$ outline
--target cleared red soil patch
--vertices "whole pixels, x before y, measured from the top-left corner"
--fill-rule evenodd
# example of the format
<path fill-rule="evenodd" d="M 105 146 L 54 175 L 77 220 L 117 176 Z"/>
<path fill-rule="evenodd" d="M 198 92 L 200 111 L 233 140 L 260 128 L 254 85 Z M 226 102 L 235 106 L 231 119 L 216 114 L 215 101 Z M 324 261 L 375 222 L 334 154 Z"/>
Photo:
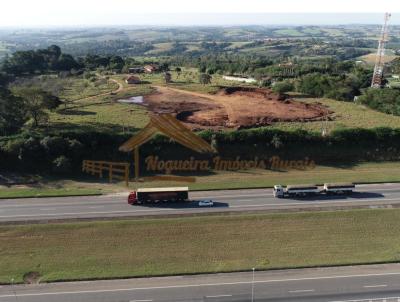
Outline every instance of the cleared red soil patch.
<path fill-rule="evenodd" d="M 150 111 L 158 113 L 172 113 L 180 120 L 184 122 L 193 129 L 220 128 L 248 128 L 269 125 L 275 122 L 304 121 L 311 121 L 320 120 L 333 113 L 322 105 L 303 103 L 275 93 L 270 90 L 266 89 L 239 87 L 231 87 L 223 89 L 213 95 L 187 91 L 166 87 L 157 87 L 157 92 L 145 97 L 145 101 Z"/>

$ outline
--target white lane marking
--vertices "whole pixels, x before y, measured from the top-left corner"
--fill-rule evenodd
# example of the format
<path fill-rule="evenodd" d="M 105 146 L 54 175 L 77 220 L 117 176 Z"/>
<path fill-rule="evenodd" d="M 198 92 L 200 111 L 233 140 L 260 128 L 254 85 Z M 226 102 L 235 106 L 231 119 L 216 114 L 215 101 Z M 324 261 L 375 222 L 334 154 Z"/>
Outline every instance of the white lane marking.
<path fill-rule="evenodd" d="M 377 285 L 365 285 L 362 287 L 367 288 L 376 288 L 383 287 L 387 287 L 387 285 L 385 284 L 379 284 Z"/>
<path fill-rule="evenodd" d="M 91 209 L 103 208 L 106 206 L 90 206 L 92 207 L 88 207 Z"/>
<path fill-rule="evenodd" d="M 241 194 L 235 195 L 212 195 L 214 194 L 206 195 L 202 195 L 190 194 L 197 198 L 204 198 L 202 199 L 208 198 L 212 198 L 216 199 L 221 198 L 234 198 L 243 197 L 247 198 L 262 197 L 271 197 L 273 196 L 272 192 L 271 194 L 267 194 L 263 193 L 265 194 L 247 194 L 239 195 Z"/>
<path fill-rule="evenodd" d="M 371 277 L 388 276 L 399 276 L 400 272 L 394 272 L 392 273 L 381 273 L 369 274 L 342 275 L 325 276 L 317 277 L 292 278 L 282 279 L 277 279 L 250 281 L 227 282 L 215 283 L 198 283 L 194 284 L 174 285 L 167 286 L 149 287 L 127 288 L 106 289 L 102 290 L 96 290 L 53 292 L 35 293 L 17 294 L 18 297 L 31 296 L 59 295 L 76 294 L 98 293 L 107 292 L 120 292 L 125 291 L 148 290 L 163 289 L 188 288 L 192 288 L 212 286 L 220 286 L 239 285 L 257 283 L 257 284 L 301 281 L 318 280 L 340 279 L 355 278 Z M 16 296 L 13 293 L 8 295 L 0 295 L 0 298 L 12 297 Z M 350 301 L 360 301 L 358 300 L 347 300 Z M 342 302 L 340 301 L 330 301 L 333 302 Z"/>
<path fill-rule="evenodd" d="M 399 302 L 400 298 L 400 297 L 384 297 L 380 298 L 373 298 L 367 299 L 349 300 L 333 300 L 328 302 L 362 302 L 366 301 L 370 302 L 377 301 L 382 302 L 388 300 L 398 299 Z"/>
<path fill-rule="evenodd" d="M 289 290 L 289 293 L 302 293 L 309 292 L 313 292 L 316 290 L 312 289 L 306 289 L 302 290 Z"/>
<path fill-rule="evenodd" d="M 53 211 L 58 209 L 56 208 L 41 208 L 38 210 L 45 211 Z"/>
<path fill-rule="evenodd" d="M 152 300 L 146 299 L 148 300 L 131 300 L 128 302 L 150 302 L 154 300 Z"/>
<path fill-rule="evenodd" d="M 232 297 L 232 295 L 213 295 L 211 296 L 204 296 L 207 298 L 217 298 L 228 297 Z"/>

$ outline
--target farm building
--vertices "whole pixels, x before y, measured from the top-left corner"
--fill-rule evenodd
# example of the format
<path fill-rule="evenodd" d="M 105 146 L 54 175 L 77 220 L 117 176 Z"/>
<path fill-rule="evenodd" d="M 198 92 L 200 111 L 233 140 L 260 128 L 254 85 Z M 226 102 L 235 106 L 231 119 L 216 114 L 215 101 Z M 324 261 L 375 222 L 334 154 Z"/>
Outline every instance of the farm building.
<path fill-rule="evenodd" d="M 132 74 L 142 73 L 144 72 L 144 68 L 142 67 L 131 67 L 133 68 L 129 68 L 129 73 Z"/>
<path fill-rule="evenodd" d="M 144 67 L 144 71 L 147 73 L 153 73 L 157 71 L 158 71 L 159 67 L 158 66 L 154 64 L 149 64 L 151 65 L 145 65 Z"/>
<path fill-rule="evenodd" d="M 126 83 L 131 84 L 137 84 L 141 83 L 141 81 L 139 77 L 135 76 L 130 76 L 126 79 Z"/>
<path fill-rule="evenodd" d="M 225 76 L 224 74 L 223 79 L 230 81 L 236 81 L 246 83 L 253 83 L 257 82 L 257 80 L 253 78 L 240 77 L 234 76 Z"/>

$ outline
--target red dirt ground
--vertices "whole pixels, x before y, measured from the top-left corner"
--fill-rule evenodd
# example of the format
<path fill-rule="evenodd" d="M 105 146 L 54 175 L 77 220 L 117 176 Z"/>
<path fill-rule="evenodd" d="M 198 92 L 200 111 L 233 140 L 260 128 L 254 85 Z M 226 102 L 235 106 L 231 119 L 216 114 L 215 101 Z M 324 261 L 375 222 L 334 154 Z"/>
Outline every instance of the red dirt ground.
<path fill-rule="evenodd" d="M 277 94 L 267 89 L 239 87 L 231 87 L 225 88 L 213 95 L 187 91 L 177 89 L 168 87 L 156 87 L 157 91 L 154 93 L 145 97 L 145 103 L 150 111 L 158 113 L 170 113 L 175 114 L 177 118 L 193 129 L 222 128 L 248 128 L 269 125 L 275 122 L 283 122 L 298 121 L 302 122 L 319 120 L 324 119 L 332 113 L 332 112 L 322 105 L 299 102 L 285 96 Z"/>

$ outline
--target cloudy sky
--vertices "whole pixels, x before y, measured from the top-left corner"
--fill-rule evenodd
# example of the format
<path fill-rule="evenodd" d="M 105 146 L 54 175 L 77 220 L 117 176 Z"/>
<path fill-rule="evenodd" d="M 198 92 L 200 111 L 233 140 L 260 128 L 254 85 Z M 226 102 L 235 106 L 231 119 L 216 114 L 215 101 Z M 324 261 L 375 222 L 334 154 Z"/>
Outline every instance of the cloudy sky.
<path fill-rule="evenodd" d="M 388 11 L 393 13 L 392 23 L 400 24 L 400 0 L 332 0 L 328 1 L 322 0 L 194 0 L 68 0 L 61 1 L 52 0 L 1 0 L 0 19 L 0 26 L 40 26 L 123 25 L 201 25 L 216 24 L 220 25 L 245 24 L 317 24 L 348 23 L 381 23 L 382 13 Z"/>

